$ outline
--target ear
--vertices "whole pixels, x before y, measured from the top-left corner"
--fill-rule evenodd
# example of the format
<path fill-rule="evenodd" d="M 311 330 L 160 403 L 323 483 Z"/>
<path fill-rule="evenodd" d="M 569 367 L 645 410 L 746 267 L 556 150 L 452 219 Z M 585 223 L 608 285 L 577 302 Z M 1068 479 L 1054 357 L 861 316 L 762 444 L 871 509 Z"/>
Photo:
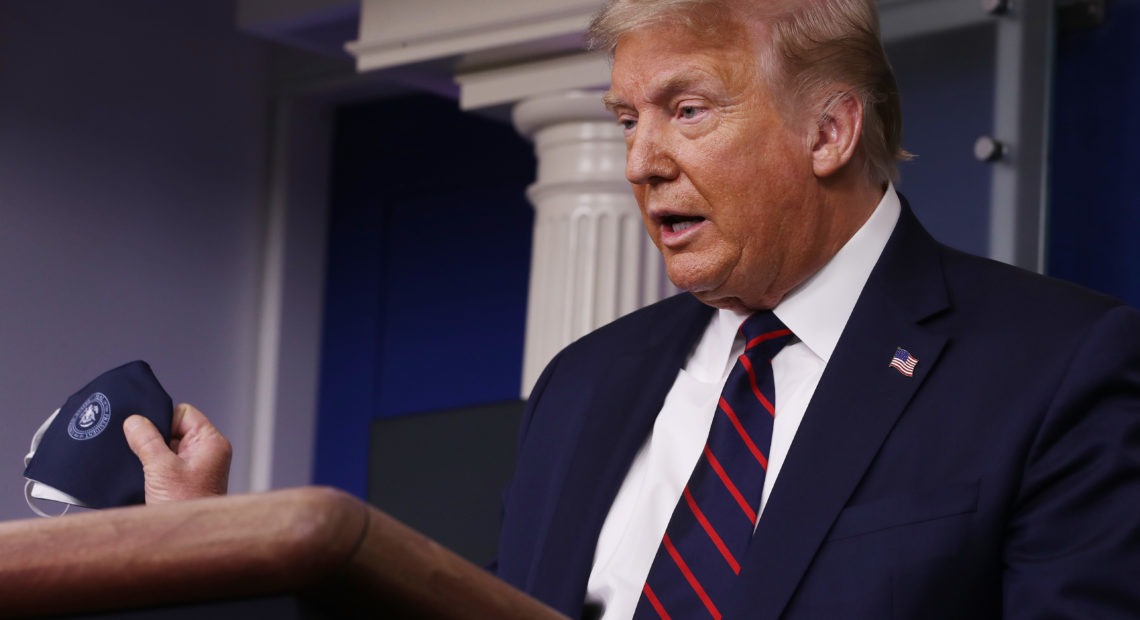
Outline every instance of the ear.
<path fill-rule="evenodd" d="M 861 135 L 863 114 L 863 103 L 851 90 L 834 93 L 829 100 L 817 121 L 812 147 L 813 169 L 816 176 L 820 178 L 828 177 L 843 168 L 854 156 Z"/>

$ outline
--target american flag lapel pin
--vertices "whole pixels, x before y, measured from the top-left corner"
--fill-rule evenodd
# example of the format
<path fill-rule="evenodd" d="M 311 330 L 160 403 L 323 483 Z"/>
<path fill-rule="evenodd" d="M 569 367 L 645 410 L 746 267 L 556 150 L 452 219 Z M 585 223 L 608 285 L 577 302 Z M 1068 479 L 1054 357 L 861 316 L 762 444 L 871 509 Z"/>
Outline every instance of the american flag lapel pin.
<path fill-rule="evenodd" d="M 912 377 L 916 366 L 919 360 L 901 347 L 897 347 L 895 352 L 888 366 L 894 368 L 901 374 L 908 377 Z"/>

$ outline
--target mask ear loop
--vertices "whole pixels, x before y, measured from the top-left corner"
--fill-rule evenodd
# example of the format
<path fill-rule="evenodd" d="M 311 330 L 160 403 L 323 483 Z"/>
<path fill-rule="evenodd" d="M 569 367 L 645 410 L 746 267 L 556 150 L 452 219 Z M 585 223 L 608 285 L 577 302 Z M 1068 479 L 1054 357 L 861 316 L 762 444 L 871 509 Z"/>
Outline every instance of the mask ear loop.
<path fill-rule="evenodd" d="M 25 482 L 24 491 L 26 502 L 30 509 L 40 517 L 50 518 L 61 517 L 67 514 L 71 506 L 70 504 L 64 504 L 64 510 L 58 514 L 49 514 L 40 509 L 33 500 L 31 493 L 32 488 L 36 483 L 30 479 Z"/>
<path fill-rule="evenodd" d="M 48 428 L 59 413 L 60 409 L 57 409 L 39 428 L 34 434 L 31 443 L 29 452 L 24 456 L 24 464 L 25 468 L 29 465 L 42 439 Z M 33 500 L 31 492 L 36 482 L 27 478 L 24 488 L 24 493 L 26 502 L 31 510 L 41 517 L 51 518 L 66 515 L 71 506 L 66 503 L 62 512 L 57 515 L 53 515 L 45 512 L 39 508 Z"/>

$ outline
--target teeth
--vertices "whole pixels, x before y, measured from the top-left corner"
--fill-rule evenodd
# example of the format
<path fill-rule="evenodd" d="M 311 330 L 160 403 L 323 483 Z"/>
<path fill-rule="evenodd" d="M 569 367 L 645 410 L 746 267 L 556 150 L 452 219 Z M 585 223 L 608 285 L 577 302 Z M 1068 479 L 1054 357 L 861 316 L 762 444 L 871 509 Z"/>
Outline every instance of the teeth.
<path fill-rule="evenodd" d="M 684 231 L 697 223 L 694 221 L 685 221 L 683 222 L 678 222 L 673 224 L 672 228 L 673 232 L 678 233 Z"/>

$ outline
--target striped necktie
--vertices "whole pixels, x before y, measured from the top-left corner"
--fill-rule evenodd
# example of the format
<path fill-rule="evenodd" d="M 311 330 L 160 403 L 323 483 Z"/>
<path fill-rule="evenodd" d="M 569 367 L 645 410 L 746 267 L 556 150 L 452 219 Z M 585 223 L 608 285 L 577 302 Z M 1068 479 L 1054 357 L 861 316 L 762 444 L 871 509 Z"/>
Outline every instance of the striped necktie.
<path fill-rule="evenodd" d="M 754 533 L 767 466 L 775 412 L 775 397 L 771 360 L 792 337 L 792 333 L 768 310 L 751 315 L 739 328 L 746 345 L 725 383 L 704 450 L 675 508 L 652 565 L 634 616 L 636 620 L 658 618 L 721 618 L 720 605 L 730 591 L 740 571 L 740 565 Z"/>

